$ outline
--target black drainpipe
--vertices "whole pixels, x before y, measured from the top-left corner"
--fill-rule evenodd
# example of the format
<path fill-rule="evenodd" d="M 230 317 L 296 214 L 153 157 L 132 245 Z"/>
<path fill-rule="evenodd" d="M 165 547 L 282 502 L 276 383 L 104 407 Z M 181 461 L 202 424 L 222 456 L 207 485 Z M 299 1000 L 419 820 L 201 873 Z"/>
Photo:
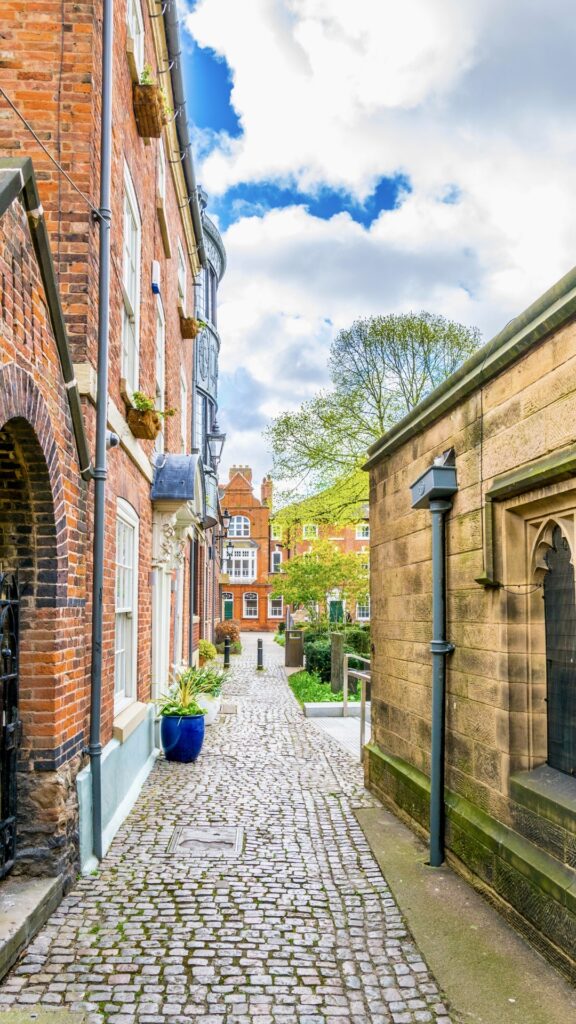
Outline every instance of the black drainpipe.
<path fill-rule="evenodd" d="M 454 646 L 446 641 L 445 517 L 452 507 L 452 497 L 457 490 L 456 472 L 453 448 L 434 460 L 433 465 L 422 474 L 411 487 L 413 508 L 429 508 L 432 516 L 432 638 L 430 646 L 432 657 L 432 696 L 430 802 L 430 842 L 429 864 L 435 868 L 444 862 L 444 774 L 445 752 L 445 701 L 446 655 L 453 652 Z"/>
<path fill-rule="evenodd" d="M 107 460 L 107 417 L 108 383 L 110 260 L 112 117 L 113 0 L 104 0 L 102 28 L 102 97 L 100 174 L 99 239 L 98 353 L 97 376 L 95 465 L 93 472 L 94 486 L 93 592 L 92 597 L 92 645 L 89 752 L 91 766 L 93 853 L 98 860 L 102 860 L 102 849 L 101 723 L 104 549 Z"/>

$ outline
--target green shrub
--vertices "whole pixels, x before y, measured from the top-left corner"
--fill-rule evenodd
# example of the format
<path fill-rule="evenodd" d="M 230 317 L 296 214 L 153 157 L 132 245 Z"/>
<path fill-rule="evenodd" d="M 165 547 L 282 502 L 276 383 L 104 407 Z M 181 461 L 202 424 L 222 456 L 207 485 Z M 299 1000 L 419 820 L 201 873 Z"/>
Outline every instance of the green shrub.
<path fill-rule="evenodd" d="M 322 682 L 330 682 L 331 676 L 331 643 L 329 639 L 318 639 L 313 641 L 305 641 L 304 646 L 304 652 L 306 660 L 306 668 L 311 673 L 317 673 Z"/>
<path fill-rule="evenodd" d="M 360 626 L 351 626 L 344 631 L 345 635 L 345 647 L 361 655 L 370 656 L 371 648 L 370 631 Z"/>
<path fill-rule="evenodd" d="M 286 639 L 284 633 L 279 632 L 275 633 L 273 639 L 275 643 L 282 647 L 285 647 Z"/>
<path fill-rule="evenodd" d="M 242 653 L 242 647 L 241 642 L 237 641 L 235 642 L 231 642 L 230 649 L 230 653 L 237 655 Z M 218 653 L 223 654 L 224 652 L 224 642 L 223 642 L 216 645 L 216 649 Z"/>
<path fill-rule="evenodd" d="M 216 647 L 209 641 L 205 639 L 201 639 L 199 642 L 198 649 L 200 658 L 210 661 L 215 659 L 217 652 Z"/>
<path fill-rule="evenodd" d="M 230 638 L 231 643 L 235 643 L 240 641 L 240 626 L 238 622 L 234 620 L 223 620 L 216 624 L 215 629 L 215 638 L 216 644 L 223 644 L 226 637 Z"/>
<path fill-rule="evenodd" d="M 342 702 L 342 693 L 333 693 L 328 683 L 322 681 L 316 672 L 301 671 L 291 674 L 288 678 L 289 685 L 296 698 L 301 705 L 308 702 Z M 350 694 L 348 699 L 355 702 L 359 699 L 358 695 Z"/>
<path fill-rule="evenodd" d="M 283 621 L 279 621 L 277 629 L 278 629 L 278 633 L 284 633 L 286 629 L 286 623 Z"/>

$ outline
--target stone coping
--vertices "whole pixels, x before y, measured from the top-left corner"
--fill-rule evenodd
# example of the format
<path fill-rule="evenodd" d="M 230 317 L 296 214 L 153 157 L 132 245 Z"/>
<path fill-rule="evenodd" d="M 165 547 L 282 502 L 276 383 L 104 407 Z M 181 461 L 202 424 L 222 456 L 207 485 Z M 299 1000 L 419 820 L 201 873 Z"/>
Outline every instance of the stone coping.
<path fill-rule="evenodd" d="M 576 834 L 576 779 L 552 768 L 548 765 L 541 765 L 534 770 L 515 773 L 510 778 L 510 792 L 513 799 L 568 831 Z"/>

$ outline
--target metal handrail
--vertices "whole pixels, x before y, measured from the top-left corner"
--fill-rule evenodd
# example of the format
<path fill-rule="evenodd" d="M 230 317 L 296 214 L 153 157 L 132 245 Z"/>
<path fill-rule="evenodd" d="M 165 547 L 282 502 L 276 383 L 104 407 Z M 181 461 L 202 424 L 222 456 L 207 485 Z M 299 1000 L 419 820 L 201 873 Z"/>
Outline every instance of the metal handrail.
<path fill-rule="evenodd" d="M 360 761 L 362 764 L 362 755 L 365 739 L 366 699 L 366 683 L 371 680 L 371 671 L 365 671 L 355 670 L 349 668 L 349 659 L 352 658 L 365 664 L 371 667 L 371 659 L 350 652 L 344 655 L 343 701 L 343 717 L 348 716 L 348 679 L 351 677 L 360 680 L 361 690 L 360 725 Z"/>

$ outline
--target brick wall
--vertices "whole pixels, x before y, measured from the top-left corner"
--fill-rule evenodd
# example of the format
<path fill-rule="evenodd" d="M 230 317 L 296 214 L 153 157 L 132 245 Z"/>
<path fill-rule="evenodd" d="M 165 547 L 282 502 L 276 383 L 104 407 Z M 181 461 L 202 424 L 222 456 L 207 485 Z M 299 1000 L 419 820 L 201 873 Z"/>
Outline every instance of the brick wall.
<path fill-rule="evenodd" d="M 138 135 L 132 103 L 132 81 L 126 51 L 126 6 L 121 2 L 114 7 L 114 59 L 109 397 L 121 416 L 126 417 L 121 390 L 121 365 L 124 167 L 129 168 L 142 221 L 139 389 L 154 397 L 156 382 L 156 298 L 151 289 L 152 260 L 160 264 L 161 296 L 166 324 L 165 408 L 176 408 L 176 415 L 165 420 L 165 451 L 190 451 L 193 343 L 182 339 L 178 307 L 177 238 L 188 251 L 177 186 L 181 169 L 178 159 L 171 164 L 166 132 L 166 180 L 165 215 L 172 256 L 168 257 L 157 212 L 158 140 L 145 141 Z M 77 757 L 87 735 L 91 605 L 92 489 L 79 483 L 67 408 L 63 408 L 53 346 L 46 341 L 46 314 L 22 222 L 14 226 L 12 213 L 5 228 L 4 323 L 10 323 L 10 345 L 5 328 L 0 349 L 1 362 L 15 361 L 39 375 L 48 406 L 48 417 L 66 482 L 57 497 L 58 523 L 64 506 L 77 508 L 67 527 L 71 541 L 66 552 L 69 589 L 79 602 L 69 622 L 55 617 L 34 650 L 45 656 L 59 694 L 52 706 L 43 708 L 42 730 L 50 735 L 42 749 Z M 46 146 L 94 206 L 98 206 L 101 73 L 101 2 L 37 0 L 25 4 L 8 0 L 2 10 L 2 52 L 0 59 L 3 86 Z M 55 167 L 12 111 L 4 103 L 0 105 L 0 155 L 32 156 L 48 228 L 74 362 L 96 369 L 98 232 L 88 204 Z M 102 743 L 111 740 L 114 715 L 114 662 L 116 542 L 116 511 L 119 498 L 128 502 L 139 516 L 137 697 L 144 702 L 150 698 L 152 619 L 151 559 L 152 523 L 150 484 L 153 441 L 131 439 L 108 455 L 104 592 Z M 156 77 L 167 69 L 158 67 L 148 4 L 142 3 L 145 26 L 145 59 Z M 93 385 L 86 385 L 83 407 L 89 443 L 94 449 L 95 417 Z M 183 652 L 188 648 L 188 553 L 185 554 Z M 71 654 L 57 654 L 59 630 L 69 630 Z M 181 376 L 187 385 L 186 438 L 182 437 Z M 192 310 L 195 265 L 188 261 L 187 308 Z M 21 451 L 24 464 L 32 466 L 30 452 Z M 56 712 L 56 704 L 66 706 L 66 719 Z M 67 782 L 71 785 L 79 760 Z"/>
<path fill-rule="evenodd" d="M 22 588 L 20 659 L 20 709 L 23 731 L 18 784 L 20 813 L 18 817 L 19 870 L 72 876 L 77 855 L 76 806 L 73 778 L 80 762 L 87 701 L 86 677 L 85 612 L 86 585 L 85 530 L 87 487 L 80 478 L 66 392 L 62 382 L 58 355 L 49 320 L 47 303 L 22 207 L 15 201 L 0 221 L 0 522 L 0 572 L 18 571 Z"/>

